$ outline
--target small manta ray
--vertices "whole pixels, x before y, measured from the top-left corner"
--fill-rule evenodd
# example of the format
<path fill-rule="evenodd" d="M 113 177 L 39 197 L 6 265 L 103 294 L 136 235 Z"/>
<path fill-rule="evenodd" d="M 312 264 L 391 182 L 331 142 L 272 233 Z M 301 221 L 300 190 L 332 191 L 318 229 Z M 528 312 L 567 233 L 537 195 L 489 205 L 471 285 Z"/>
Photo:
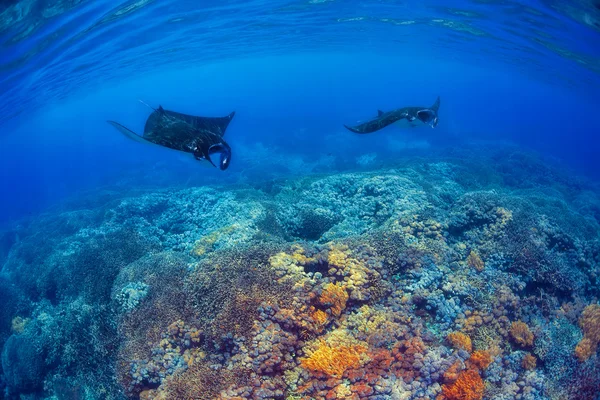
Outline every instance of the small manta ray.
<path fill-rule="evenodd" d="M 192 154 L 196 160 L 206 160 L 216 167 L 211 157 L 216 154 L 220 154 L 219 167 L 222 171 L 228 168 L 231 158 L 231 149 L 223 137 L 228 126 L 235 114 L 235 111 L 224 117 L 202 117 L 189 115 L 166 110 L 159 106 L 151 113 L 145 124 L 143 135 L 139 135 L 122 125 L 114 121 L 107 121 L 127 137 L 138 142 L 155 145 Z"/>
<path fill-rule="evenodd" d="M 410 127 L 417 127 L 418 123 L 431 126 L 434 129 L 438 123 L 438 111 L 440 104 L 439 96 L 433 106 L 429 107 L 406 107 L 387 112 L 379 110 L 377 118 L 353 127 L 345 126 L 350 131 L 361 134 L 371 133 L 377 131 L 401 120 L 408 122 Z"/>

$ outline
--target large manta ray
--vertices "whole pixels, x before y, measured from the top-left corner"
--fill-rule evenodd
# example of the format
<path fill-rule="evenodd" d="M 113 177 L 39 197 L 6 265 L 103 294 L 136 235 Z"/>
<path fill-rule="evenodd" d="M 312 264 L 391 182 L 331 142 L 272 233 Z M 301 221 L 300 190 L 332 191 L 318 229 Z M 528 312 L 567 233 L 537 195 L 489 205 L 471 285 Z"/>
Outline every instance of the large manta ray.
<path fill-rule="evenodd" d="M 160 106 L 151 113 L 146 122 L 143 135 L 139 135 L 122 125 L 114 121 L 107 121 L 127 137 L 138 142 L 156 145 L 192 154 L 196 160 L 206 160 L 216 167 L 211 157 L 216 154 L 220 154 L 219 167 L 222 171 L 228 168 L 231 158 L 231 149 L 223 137 L 228 126 L 235 114 L 235 111 L 224 117 L 199 117 L 166 110 Z"/>
<path fill-rule="evenodd" d="M 374 132 L 386 127 L 391 124 L 404 119 L 408 122 L 411 127 L 418 126 L 417 122 L 434 128 L 438 125 L 438 111 L 440 104 L 439 96 L 433 106 L 429 107 L 406 107 L 387 112 L 379 110 L 377 118 L 353 127 L 343 125 L 352 132 L 363 134 Z"/>

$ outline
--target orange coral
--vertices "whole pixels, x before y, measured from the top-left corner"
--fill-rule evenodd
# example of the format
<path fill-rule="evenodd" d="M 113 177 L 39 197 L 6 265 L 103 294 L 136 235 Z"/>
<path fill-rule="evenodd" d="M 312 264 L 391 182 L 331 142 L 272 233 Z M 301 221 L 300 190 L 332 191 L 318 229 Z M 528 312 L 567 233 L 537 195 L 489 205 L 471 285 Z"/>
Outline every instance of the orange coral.
<path fill-rule="evenodd" d="M 585 335 L 575 348 L 575 353 L 578 359 L 582 362 L 586 360 L 594 354 L 596 353 L 600 339 L 600 305 L 596 304 L 589 304 L 583 311 L 579 320 L 579 324 Z"/>
<path fill-rule="evenodd" d="M 492 363 L 493 359 L 489 351 L 475 351 L 470 357 L 469 361 L 476 369 L 483 370 L 485 369 Z"/>
<path fill-rule="evenodd" d="M 522 363 L 522 367 L 527 370 L 532 370 L 536 368 L 537 364 L 537 358 L 534 356 L 528 353 L 523 358 Z"/>
<path fill-rule="evenodd" d="M 364 345 L 344 345 L 333 347 L 321 340 L 317 349 L 313 352 L 308 357 L 301 359 L 301 365 L 305 368 L 314 371 L 321 372 L 333 377 L 341 378 L 345 371 L 350 368 L 358 368 L 360 365 L 360 356 L 368 351 Z"/>
<path fill-rule="evenodd" d="M 457 380 L 460 372 L 461 367 L 461 363 L 459 361 L 455 361 L 444 373 L 444 380 L 448 382 L 453 382 Z"/>
<path fill-rule="evenodd" d="M 477 371 L 469 369 L 460 373 L 456 381 L 448 385 L 443 385 L 442 390 L 443 398 L 447 400 L 482 400 L 485 387 L 482 379 Z"/>
<path fill-rule="evenodd" d="M 519 321 L 511 323 L 510 334 L 511 336 L 517 344 L 524 347 L 533 345 L 534 335 L 530 330 L 528 326 L 524 322 Z"/>
<path fill-rule="evenodd" d="M 485 265 L 483 261 L 479 255 L 475 251 L 471 251 L 467 259 L 467 262 L 469 266 L 475 269 L 480 272 L 484 269 Z"/>
<path fill-rule="evenodd" d="M 345 288 L 338 284 L 329 283 L 323 290 L 319 300 L 322 305 L 330 306 L 332 314 L 337 317 L 337 316 L 341 315 L 342 311 L 345 309 L 348 298 L 348 294 Z"/>
<path fill-rule="evenodd" d="M 447 339 L 452 346 L 456 348 L 465 350 L 470 353 L 472 350 L 472 344 L 471 340 L 469 336 L 463 333 L 459 332 L 451 332 L 447 337 Z"/>
<path fill-rule="evenodd" d="M 315 329 L 317 332 L 321 332 L 323 328 L 327 323 L 328 319 L 328 314 L 321 310 L 317 310 L 313 312 L 311 316 L 314 321 L 316 326 Z"/>
<path fill-rule="evenodd" d="M 596 344 L 588 338 L 584 337 L 577 345 L 575 349 L 575 354 L 581 363 L 585 361 L 590 357 L 597 351 L 597 344 Z"/>

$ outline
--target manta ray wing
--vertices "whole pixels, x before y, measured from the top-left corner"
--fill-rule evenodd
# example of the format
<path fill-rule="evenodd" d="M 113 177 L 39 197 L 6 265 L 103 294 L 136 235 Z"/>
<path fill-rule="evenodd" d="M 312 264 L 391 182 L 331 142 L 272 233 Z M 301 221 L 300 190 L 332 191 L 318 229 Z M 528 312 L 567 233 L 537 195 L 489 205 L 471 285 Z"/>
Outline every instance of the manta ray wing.
<path fill-rule="evenodd" d="M 156 129 L 157 125 L 163 122 L 165 117 L 166 118 L 177 120 L 187 123 L 196 130 L 208 132 L 220 136 L 224 136 L 225 132 L 235 113 L 235 111 L 224 117 L 207 117 L 195 116 L 162 109 L 160 106 L 159 109 L 154 111 L 147 119 L 144 129 L 144 134 L 154 131 Z"/>
<path fill-rule="evenodd" d="M 176 151 L 181 154 L 188 154 L 175 149 L 174 149 L 159 145 L 148 140 L 147 140 L 121 124 L 117 122 L 109 120 L 110 121 L 106 121 L 118 130 L 118 131 L 122 133 L 128 138 L 139 143 L 148 144 L 157 147 L 165 148 L 172 151 Z"/>

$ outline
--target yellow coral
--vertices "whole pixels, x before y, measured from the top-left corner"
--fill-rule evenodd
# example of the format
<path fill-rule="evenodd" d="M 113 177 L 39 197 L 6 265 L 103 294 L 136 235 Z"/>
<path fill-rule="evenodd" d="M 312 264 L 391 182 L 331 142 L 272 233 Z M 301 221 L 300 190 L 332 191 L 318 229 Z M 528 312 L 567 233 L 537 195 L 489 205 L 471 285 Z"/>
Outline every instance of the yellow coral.
<path fill-rule="evenodd" d="M 317 259 L 313 257 L 307 257 L 303 248 L 298 245 L 292 246 L 292 253 L 280 252 L 269 258 L 270 267 L 274 270 L 278 277 L 278 282 L 281 283 L 284 281 L 291 281 L 295 282 L 294 284 L 302 285 L 304 278 L 307 278 L 304 266 L 317 262 Z"/>
<path fill-rule="evenodd" d="M 451 332 L 447 337 L 447 339 L 453 347 L 465 350 L 470 353 L 472 350 L 472 344 L 471 340 L 469 336 L 461 332 Z"/>
<path fill-rule="evenodd" d="M 480 272 L 484 269 L 485 265 L 483 261 L 480 257 L 475 251 L 471 251 L 467 259 L 467 262 L 469 266 L 475 269 Z"/>
<path fill-rule="evenodd" d="M 344 277 L 345 284 L 353 299 L 358 300 L 363 300 L 362 296 L 365 294 L 359 290 L 355 290 L 363 287 L 369 283 L 369 274 L 372 273 L 372 269 L 366 266 L 364 262 L 354 257 L 348 246 L 337 243 L 329 243 L 328 262 L 330 267 L 329 274 Z"/>
<path fill-rule="evenodd" d="M 27 318 L 23 318 L 19 316 L 13 318 L 11 326 L 12 332 L 16 334 L 21 334 L 30 320 Z"/>
<path fill-rule="evenodd" d="M 503 207 L 498 207 L 496 210 L 496 214 L 499 220 L 499 224 L 503 226 L 505 225 L 512 220 L 513 216 L 513 215 L 512 211 L 507 209 Z"/>
<path fill-rule="evenodd" d="M 328 321 L 328 317 L 327 313 L 321 310 L 314 310 L 316 311 L 312 312 L 311 316 L 314 322 L 314 325 L 316 325 L 312 328 L 318 333 L 322 332 L 323 328 L 324 328 Z"/>
<path fill-rule="evenodd" d="M 202 256 L 209 252 L 213 250 L 215 243 L 220 240 L 224 236 L 228 235 L 235 230 L 240 228 L 238 224 L 233 224 L 218 229 L 204 236 L 197 241 L 194 246 L 192 250 L 192 254 L 198 256 Z"/>
<path fill-rule="evenodd" d="M 341 245 L 335 245 L 331 244 L 328 256 L 328 263 L 335 266 L 342 267 L 348 264 L 349 257 L 347 253 L 348 247 Z"/>
<path fill-rule="evenodd" d="M 366 346 L 360 344 L 332 346 L 321 339 L 316 350 L 312 351 L 307 357 L 301 359 L 301 365 L 305 368 L 317 372 L 321 372 L 333 377 L 341 378 L 347 369 L 360 367 L 361 363 L 361 355 L 367 352 Z"/>
<path fill-rule="evenodd" d="M 317 261 L 315 257 L 307 257 L 304 253 L 305 251 L 303 247 L 295 243 L 292 247 L 293 252 L 291 256 L 293 260 L 302 265 L 306 265 Z"/>

